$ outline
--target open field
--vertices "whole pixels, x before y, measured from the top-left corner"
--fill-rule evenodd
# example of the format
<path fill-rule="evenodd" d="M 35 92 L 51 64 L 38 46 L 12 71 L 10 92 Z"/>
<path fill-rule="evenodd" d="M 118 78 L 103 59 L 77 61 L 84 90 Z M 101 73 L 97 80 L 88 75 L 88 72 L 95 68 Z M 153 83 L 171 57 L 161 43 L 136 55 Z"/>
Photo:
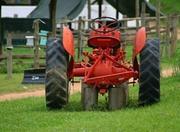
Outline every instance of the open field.
<path fill-rule="evenodd" d="M 39 131 L 37 132 L 46 131 L 76 131 L 108 131 L 106 132 L 123 131 L 129 132 L 133 131 L 142 132 L 147 131 L 164 132 L 168 131 L 179 132 L 180 130 L 180 95 L 180 76 L 170 77 L 172 78 L 161 79 L 161 102 L 157 104 L 147 107 L 137 107 L 137 99 L 138 91 L 137 87 L 131 88 L 130 93 L 130 98 L 129 105 L 125 108 L 121 110 L 113 111 L 107 111 L 106 106 L 105 97 L 101 97 L 100 106 L 91 112 L 82 111 L 82 108 L 80 104 L 80 94 L 73 95 L 70 99 L 70 103 L 62 110 L 52 111 L 45 109 L 45 103 L 44 98 L 40 97 L 33 97 L 25 99 L 19 100 L 0 102 L 0 131 Z"/>

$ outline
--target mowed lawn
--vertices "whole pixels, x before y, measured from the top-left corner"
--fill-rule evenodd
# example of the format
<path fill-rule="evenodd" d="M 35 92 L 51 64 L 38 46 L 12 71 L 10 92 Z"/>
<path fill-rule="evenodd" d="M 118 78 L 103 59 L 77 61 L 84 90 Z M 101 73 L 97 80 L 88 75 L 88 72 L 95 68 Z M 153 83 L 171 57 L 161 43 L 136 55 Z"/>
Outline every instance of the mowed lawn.
<path fill-rule="evenodd" d="M 131 88 L 130 93 L 130 98 L 129 105 L 125 108 L 121 110 L 113 111 L 108 111 L 106 108 L 106 103 L 104 97 L 101 97 L 100 106 L 93 111 L 83 111 L 80 102 L 80 94 L 73 95 L 70 99 L 70 103 L 62 110 L 51 111 L 47 109 L 46 110 L 44 98 L 29 98 L 21 100 L 8 101 L 4 102 L 0 102 L 0 131 L 5 132 L 9 131 L 20 132 L 29 131 L 38 132 L 53 131 L 78 132 L 93 132 L 97 131 L 101 132 L 118 132 L 116 131 L 129 132 L 135 131 L 138 132 L 179 132 L 180 130 L 180 76 L 168 78 L 163 78 L 161 81 L 161 102 L 157 104 L 151 106 L 145 107 L 137 107 L 137 99 L 138 91 L 137 87 Z"/>

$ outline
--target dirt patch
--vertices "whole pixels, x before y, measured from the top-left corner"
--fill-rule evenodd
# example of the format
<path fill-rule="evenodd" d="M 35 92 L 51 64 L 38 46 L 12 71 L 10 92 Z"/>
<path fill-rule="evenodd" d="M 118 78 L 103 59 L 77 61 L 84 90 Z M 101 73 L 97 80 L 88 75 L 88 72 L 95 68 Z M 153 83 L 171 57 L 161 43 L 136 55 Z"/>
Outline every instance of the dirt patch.
<path fill-rule="evenodd" d="M 167 69 L 162 71 L 162 76 L 165 77 L 169 77 L 173 75 L 173 69 Z"/>
<path fill-rule="evenodd" d="M 37 90 L 24 92 L 18 93 L 12 93 L 0 95 L 0 101 L 11 100 L 20 99 L 30 97 L 40 97 L 45 95 L 45 90 L 43 89 L 38 90 L 40 89 Z M 73 86 L 71 83 L 70 88 L 70 94 L 72 94 L 76 93 L 80 91 L 80 83 L 75 83 Z"/>
<path fill-rule="evenodd" d="M 70 84 L 70 94 L 72 95 L 73 94 L 81 91 L 81 84 L 79 83 L 73 83 L 75 84 Z"/>
<path fill-rule="evenodd" d="M 0 101 L 11 100 L 24 98 L 29 97 L 35 96 L 38 97 L 43 96 L 45 94 L 44 91 L 45 90 L 34 90 L 36 91 L 31 91 L 20 93 L 12 93 L 8 94 L 0 95 Z"/>

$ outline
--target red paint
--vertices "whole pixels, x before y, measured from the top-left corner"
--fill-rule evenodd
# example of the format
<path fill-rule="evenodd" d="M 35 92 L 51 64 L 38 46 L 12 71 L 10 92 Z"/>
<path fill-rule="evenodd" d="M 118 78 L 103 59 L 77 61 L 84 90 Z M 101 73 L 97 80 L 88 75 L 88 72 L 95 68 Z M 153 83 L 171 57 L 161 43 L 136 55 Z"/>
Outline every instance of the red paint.
<path fill-rule="evenodd" d="M 74 39 L 72 31 L 67 27 L 65 25 L 63 28 L 63 45 L 64 49 L 69 53 L 69 56 L 70 54 L 73 58 L 74 54 Z"/>
<path fill-rule="evenodd" d="M 135 42 L 133 54 L 133 62 L 135 58 L 138 54 L 139 54 L 144 47 L 145 46 L 146 38 L 146 31 L 145 27 L 143 27 L 139 29 L 136 34 Z"/>
<path fill-rule="evenodd" d="M 102 32 L 97 32 L 93 30 L 91 31 L 90 32 L 90 38 L 88 40 L 88 44 L 90 47 L 99 48 L 104 48 L 102 49 L 109 48 L 113 48 L 119 45 L 120 41 L 120 39 L 121 35 L 119 31 L 116 30 L 111 32 L 105 33 L 103 33 L 104 28 L 105 27 L 101 28 L 98 30 Z M 107 30 L 110 30 L 110 28 L 107 28 Z"/>
<path fill-rule="evenodd" d="M 93 88 L 97 88 L 100 93 L 102 94 L 106 93 L 108 89 L 114 85 L 121 84 L 128 81 L 131 78 L 137 79 L 139 74 L 139 67 L 136 55 L 142 50 L 145 45 L 146 37 L 146 32 L 144 27 L 138 30 L 136 37 L 134 48 L 133 59 L 133 66 L 126 62 L 125 59 L 125 51 L 120 47 L 121 39 L 121 33 L 117 30 L 115 30 L 111 32 L 104 32 L 103 34 L 102 30 L 110 30 L 109 28 L 105 29 L 105 27 L 100 27 L 98 30 L 102 32 L 94 31 L 95 30 L 90 31 L 90 36 L 88 40 L 88 45 L 93 48 L 93 49 L 92 53 L 85 52 L 83 53 L 84 57 L 84 59 L 82 62 L 73 64 L 73 70 L 71 74 L 72 77 L 83 77 L 83 81 L 87 84 L 89 85 L 93 85 Z M 66 27 L 64 27 L 63 36 L 63 41 L 64 47 L 68 53 L 72 56 L 74 55 L 74 48 L 72 32 Z"/>
<path fill-rule="evenodd" d="M 82 62 L 81 67 L 74 68 L 73 75 L 76 76 L 83 76 L 84 78 L 84 82 L 90 85 L 93 85 L 101 89 L 102 87 L 108 89 L 109 86 L 111 85 L 120 84 L 129 80 L 130 78 L 135 77 L 137 78 L 138 77 L 138 73 L 135 71 L 134 71 L 132 67 L 125 64 L 124 61 L 124 52 L 123 50 L 119 50 L 114 56 L 112 52 L 114 50 L 109 48 L 107 49 L 94 49 L 98 54 L 92 54 L 87 56 L 93 56 L 94 56 L 94 60 L 90 61 L 88 65 L 88 63 L 83 63 Z M 90 60 L 91 57 L 89 57 Z"/>
<path fill-rule="evenodd" d="M 72 31 L 67 27 L 65 25 L 63 28 L 63 46 L 67 53 L 71 56 L 68 69 L 68 73 L 67 74 L 69 78 L 72 78 L 73 76 L 74 60 L 74 51 L 75 53 L 74 48 L 74 39 Z"/>

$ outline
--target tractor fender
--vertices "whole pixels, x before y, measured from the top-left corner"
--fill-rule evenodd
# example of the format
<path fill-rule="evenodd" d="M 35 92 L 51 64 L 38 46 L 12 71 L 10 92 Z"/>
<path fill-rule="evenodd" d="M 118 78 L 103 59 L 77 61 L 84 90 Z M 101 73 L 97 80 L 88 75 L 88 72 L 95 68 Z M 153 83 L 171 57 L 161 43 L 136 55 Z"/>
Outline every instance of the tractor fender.
<path fill-rule="evenodd" d="M 63 28 L 63 46 L 66 51 L 70 56 L 74 57 L 74 39 L 72 31 L 67 27 L 65 25 Z"/>
<path fill-rule="evenodd" d="M 136 34 L 134 47 L 133 48 L 133 63 L 134 61 L 134 60 L 136 57 L 141 51 L 145 46 L 146 40 L 146 31 L 145 27 L 141 27 L 137 32 Z"/>
<path fill-rule="evenodd" d="M 68 70 L 67 74 L 69 79 L 71 79 L 73 76 L 74 59 L 74 53 L 75 55 L 74 46 L 74 39 L 72 31 L 67 27 L 65 25 L 63 28 L 63 46 L 66 51 L 71 57 L 69 63 Z"/>

